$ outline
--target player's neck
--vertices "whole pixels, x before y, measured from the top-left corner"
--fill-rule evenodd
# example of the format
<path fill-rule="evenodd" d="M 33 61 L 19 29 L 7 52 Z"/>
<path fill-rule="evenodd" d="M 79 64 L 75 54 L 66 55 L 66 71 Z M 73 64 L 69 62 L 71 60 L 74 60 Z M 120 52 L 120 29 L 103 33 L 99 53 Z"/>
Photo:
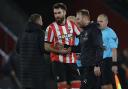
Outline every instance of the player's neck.
<path fill-rule="evenodd" d="M 61 24 L 60 22 L 59 25 L 63 25 L 62 26 L 66 24 L 66 19 L 64 19 Z"/>

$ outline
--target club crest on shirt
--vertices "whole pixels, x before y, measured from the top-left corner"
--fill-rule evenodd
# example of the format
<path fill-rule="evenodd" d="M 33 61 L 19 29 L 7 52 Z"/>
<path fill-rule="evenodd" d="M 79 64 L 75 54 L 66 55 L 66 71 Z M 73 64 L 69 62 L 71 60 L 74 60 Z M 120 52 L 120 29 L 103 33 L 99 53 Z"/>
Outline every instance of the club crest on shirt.
<path fill-rule="evenodd" d="M 63 35 L 59 35 L 58 38 L 59 39 L 67 39 L 65 38 L 70 39 L 71 39 L 73 35 L 71 34 L 61 34 Z"/>
<path fill-rule="evenodd" d="M 68 29 L 69 31 L 72 30 L 72 27 L 68 26 Z"/>
<path fill-rule="evenodd" d="M 72 27 L 70 26 L 68 26 L 68 29 L 70 33 L 73 33 Z"/>
<path fill-rule="evenodd" d="M 84 41 L 88 40 L 88 34 L 87 31 L 84 35 L 83 40 L 86 40 Z"/>

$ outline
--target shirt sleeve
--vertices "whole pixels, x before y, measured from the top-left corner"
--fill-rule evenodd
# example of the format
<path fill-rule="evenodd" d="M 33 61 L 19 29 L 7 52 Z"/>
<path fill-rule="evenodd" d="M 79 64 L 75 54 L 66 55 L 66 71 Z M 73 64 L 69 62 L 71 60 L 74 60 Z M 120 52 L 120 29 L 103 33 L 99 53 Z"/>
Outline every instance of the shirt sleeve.
<path fill-rule="evenodd" d="M 114 31 L 110 31 L 109 34 L 109 40 L 110 46 L 109 44 L 110 48 L 117 48 L 118 46 L 118 39 L 116 33 Z"/>
<path fill-rule="evenodd" d="M 52 28 L 49 26 L 48 26 L 45 33 L 45 40 L 44 38 L 45 42 L 51 42 L 49 43 L 53 42 L 54 37 L 54 33 Z"/>
<path fill-rule="evenodd" d="M 96 65 L 99 65 L 100 62 L 103 58 L 103 45 L 102 34 L 100 29 L 97 28 L 99 27 L 94 27 L 96 28 L 92 30 L 92 38 L 94 47 L 96 51 Z"/>
<path fill-rule="evenodd" d="M 95 47 L 99 47 L 102 48 L 103 46 L 102 34 L 100 29 L 96 28 L 94 30 L 93 28 L 92 35 L 93 44 Z"/>
<path fill-rule="evenodd" d="M 76 35 L 80 35 L 80 30 L 74 23 L 74 34 Z"/>

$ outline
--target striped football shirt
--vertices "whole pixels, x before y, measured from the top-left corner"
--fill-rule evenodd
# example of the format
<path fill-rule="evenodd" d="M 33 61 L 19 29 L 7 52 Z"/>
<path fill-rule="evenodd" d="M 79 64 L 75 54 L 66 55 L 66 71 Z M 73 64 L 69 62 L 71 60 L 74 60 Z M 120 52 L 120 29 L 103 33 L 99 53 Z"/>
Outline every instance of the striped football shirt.
<path fill-rule="evenodd" d="M 66 21 L 65 25 L 59 25 L 55 22 L 54 22 L 47 27 L 45 34 L 45 42 L 47 42 L 51 43 L 51 47 L 54 47 L 56 43 L 66 44 L 71 46 L 75 45 L 75 39 L 76 35 L 80 35 L 80 31 L 79 29 L 72 21 L 66 20 Z M 50 56 L 52 61 L 57 61 L 65 63 L 76 63 L 77 58 L 76 53 L 72 53 L 64 55 L 60 54 L 56 54 L 52 52 L 51 51 Z"/>

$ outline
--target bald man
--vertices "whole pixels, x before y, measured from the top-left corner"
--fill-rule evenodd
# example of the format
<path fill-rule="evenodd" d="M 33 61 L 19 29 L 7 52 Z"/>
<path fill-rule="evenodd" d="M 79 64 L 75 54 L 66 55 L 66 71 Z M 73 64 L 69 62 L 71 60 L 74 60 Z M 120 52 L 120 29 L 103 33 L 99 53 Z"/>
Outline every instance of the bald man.
<path fill-rule="evenodd" d="M 108 19 L 107 15 L 103 14 L 100 14 L 97 19 L 97 21 L 99 24 L 99 28 L 101 29 L 102 33 L 103 44 L 104 48 L 103 57 L 103 63 L 101 67 L 101 74 L 102 72 L 101 77 L 101 85 L 102 83 L 101 88 L 104 89 L 113 89 L 112 82 L 113 77 L 112 77 L 114 72 L 114 74 L 117 74 L 118 69 L 117 66 L 117 52 L 118 42 L 118 38 L 115 32 L 109 27 L 108 26 Z"/>

